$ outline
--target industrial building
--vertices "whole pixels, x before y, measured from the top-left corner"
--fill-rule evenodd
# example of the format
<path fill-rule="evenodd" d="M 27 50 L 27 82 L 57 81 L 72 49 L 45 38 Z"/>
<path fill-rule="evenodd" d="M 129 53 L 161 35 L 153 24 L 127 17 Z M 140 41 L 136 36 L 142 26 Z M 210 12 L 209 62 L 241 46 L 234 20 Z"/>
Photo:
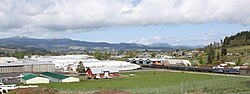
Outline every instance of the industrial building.
<path fill-rule="evenodd" d="M 133 64 L 147 65 L 153 64 L 160 63 L 168 59 L 160 58 L 130 58 L 126 61 L 128 62 L 135 63 Z"/>
<path fill-rule="evenodd" d="M 40 61 L 24 61 L 23 65 L 24 63 L 24 72 L 55 72 L 55 64 L 51 63 L 52 62 Z"/>
<path fill-rule="evenodd" d="M 150 64 L 158 65 L 173 66 L 191 66 L 191 62 L 188 60 L 171 59 L 160 58 L 130 58 L 126 61 L 128 62 L 135 63 L 133 64 L 148 65 L 152 65 Z"/>
<path fill-rule="evenodd" d="M 33 74 L 25 74 L 23 75 L 25 76 L 21 77 L 20 82 L 24 83 L 25 84 L 32 84 L 45 83 L 49 83 L 49 79 L 44 77 L 41 77 L 37 75 Z"/>
<path fill-rule="evenodd" d="M 166 66 L 191 66 L 191 62 L 188 60 L 181 60 L 173 59 L 169 59 L 165 61 L 162 63 Z"/>
<path fill-rule="evenodd" d="M 117 70 L 133 70 L 141 68 L 142 67 L 136 64 L 133 64 L 129 62 L 121 61 L 113 61 L 107 60 L 109 61 L 89 61 L 83 62 L 84 67 L 90 68 L 94 67 L 92 68 L 101 67 L 115 67 L 119 69 Z M 75 68 L 77 67 L 76 65 Z"/>
<path fill-rule="evenodd" d="M 0 73 L 15 73 L 30 72 L 54 72 L 55 70 L 55 64 L 49 62 L 39 61 L 25 61 L 22 63 L 0 63 Z"/>
<path fill-rule="evenodd" d="M 34 61 L 43 61 L 50 62 L 55 64 L 55 69 L 60 70 L 62 70 L 64 72 L 76 72 L 77 65 L 78 65 L 80 61 L 84 63 L 82 64 L 86 67 L 99 67 L 103 66 L 116 67 L 120 70 L 132 70 L 141 68 L 142 67 L 136 64 L 133 64 L 129 62 L 117 61 L 112 61 L 106 60 L 108 61 L 102 61 L 95 59 L 93 59 L 93 56 L 83 55 L 65 55 L 63 56 L 36 56 L 30 59 Z"/>
<path fill-rule="evenodd" d="M 55 56 L 41 56 L 33 55 L 35 56 L 31 56 L 31 58 L 27 59 L 24 61 L 20 61 L 13 63 L 1 63 L 0 66 L 0 73 L 12 73 L 21 72 L 19 73 L 26 72 L 33 72 L 37 73 L 42 72 L 55 72 L 55 70 L 63 72 L 76 72 L 77 65 L 78 65 L 80 61 L 82 61 L 84 66 L 87 67 L 101 67 L 105 66 L 112 67 L 117 67 L 119 71 L 120 70 L 132 70 L 141 68 L 141 66 L 136 64 L 133 64 L 129 62 L 119 61 L 112 61 L 106 60 L 108 61 L 102 61 L 95 59 L 93 59 L 93 56 L 83 55 L 73 55 Z"/>
<path fill-rule="evenodd" d="M 0 73 L 10 73 L 23 72 L 24 68 L 24 65 L 21 63 L 0 63 Z"/>
<path fill-rule="evenodd" d="M 80 81 L 79 78 L 72 77 L 64 75 L 51 72 L 44 72 L 39 75 L 47 78 L 52 82 L 79 82 Z"/>

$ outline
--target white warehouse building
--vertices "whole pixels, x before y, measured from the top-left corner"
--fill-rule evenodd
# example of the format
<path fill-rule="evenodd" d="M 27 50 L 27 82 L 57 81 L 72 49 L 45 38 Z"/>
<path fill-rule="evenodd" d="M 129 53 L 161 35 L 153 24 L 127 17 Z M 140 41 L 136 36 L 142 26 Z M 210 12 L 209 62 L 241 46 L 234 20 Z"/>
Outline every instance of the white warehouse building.
<path fill-rule="evenodd" d="M 32 84 L 45 83 L 49 83 L 49 79 L 47 78 L 41 77 L 37 75 L 33 74 L 28 74 L 24 75 L 22 78 L 21 76 L 20 82 L 24 83 L 25 84 Z"/>
<path fill-rule="evenodd" d="M 95 59 L 94 60 L 92 56 L 84 55 L 67 55 L 63 56 L 42 56 L 33 58 L 30 60 L 39 61 L 43 61 L 50 62 L 54 64 L 55 64 L 55 68 L 61 70 L 62 68 L 64 72 L 76 72 L 77 65 L 78 65 L 80 61 L 82 61 L 84 66 L 87 67 L 104 67 L 102 66 L 116 67 L 120 70 L 132 70 L 140 68 L 140 66 L 136 64 L 133 64 L 129 62 L 117 61 L 102 61 Z"/>
<path fill-rule="evenodd" d="M 52 82 L 78 82 L 81 80 L 78 78 L 72 77 L 64 75 L 51 72 L 44 72 L 40 74 L 42 76 L 47 78 Z"/>

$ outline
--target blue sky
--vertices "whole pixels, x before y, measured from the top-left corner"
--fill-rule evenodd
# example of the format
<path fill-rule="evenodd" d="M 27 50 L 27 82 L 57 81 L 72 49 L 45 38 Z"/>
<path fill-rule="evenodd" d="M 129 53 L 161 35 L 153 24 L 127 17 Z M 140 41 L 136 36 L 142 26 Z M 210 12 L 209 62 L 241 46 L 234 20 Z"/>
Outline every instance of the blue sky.
<path fill-rule="evenodd" d="M 67 35 L 67 37 L 72 39 L 79 40 L 90 41 L 99 42 L 103 42 L 118 43 L 122 42 L 139 43 L 145 44 L 160 43 L 167 43 L 173 45 L 206 45 L 213 42 L 214 41 L 220 41 L 220 39 L 224 39 L 225 36 L 228 36 L 233 35 L 243 30 L 249 30 L 249 26 L 243 26 L 239 24 L 217 23 L 219 22 L 208 22 L 210 23 L 198 24 L 189 24 L 167 25 L 160 25 L 138 26 L 120 27 L 108 28 L 104 29 L 95 31 L 78 33 L 76 34 L 71 34 Z"/>
<path fill-rule="evenodd" d="M 250 22 L 250 0 L 0 0 L 0 38 L 16 36 L 21 36 L 19 35 L 35 38 L 68 38 L 76 40 L 100 42 L 118 43 L 122 42 L 129 43 L 138 43 L 147 45 L 155 43 L 167 43 L 173 45 L 206 45 L 214 41 L 219 41 L 226 36 L 235 34 L 243 30 L 249 30 Z"/>

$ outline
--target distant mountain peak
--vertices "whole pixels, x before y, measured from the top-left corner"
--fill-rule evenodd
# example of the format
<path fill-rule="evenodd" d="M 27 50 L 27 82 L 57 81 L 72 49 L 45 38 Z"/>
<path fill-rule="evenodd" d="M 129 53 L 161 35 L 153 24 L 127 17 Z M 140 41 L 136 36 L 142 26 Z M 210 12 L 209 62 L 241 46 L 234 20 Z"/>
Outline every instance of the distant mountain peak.
<path fill-rule="evenodd" d="M 130 50 L 139 49 L 161 49 L 165 50 L 174 49 L 176 48 L 171 46 L 171 45 L 163 43 L 157 44 L 153 44 L 153 46 L 146 45 L 133 43 L 119 43 L 115 44 L 104 42 L 91 42 L 75 40 L 65 38 L 51 39 L 39 39 L 31 38 L 24 36 L 15 36 L 13 37 L 0 39 L 0 43 L 6 44 L 19 46 L 22 47 L 31 47 L 38 48 L 55 51 L 73 51 L 92 50 L 97 49 L 106 50 L 110 50 L 114 49 L 119 50 L 123 50 L 132 49 Z"/>
<path fill-rule="evenodd" d="M 154 43 L 150 45 L 147 46 L 154 47 L 170 47 L 172 46 L 166 43 Z"/>
<path fill-rule="evenodd" d="M 9 37 L 11 38 L 9 39 L 30 39 L 28 37 L 20 35 L 20 36 Z"/>

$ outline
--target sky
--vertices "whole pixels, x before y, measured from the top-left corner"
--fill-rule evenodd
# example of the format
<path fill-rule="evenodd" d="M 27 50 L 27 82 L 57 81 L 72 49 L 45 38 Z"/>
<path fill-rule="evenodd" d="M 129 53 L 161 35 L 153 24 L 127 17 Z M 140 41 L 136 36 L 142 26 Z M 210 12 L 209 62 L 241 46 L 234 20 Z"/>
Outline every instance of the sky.
<path fill-rule="evenodd" d="M 173 45 L 207 45 L 215 41 L 219 41 L 225 37 L 232 35 L 244 30 L 249 30 L 250 26 L 250 0 L 0 0 L 0 38 L 3 38 L 15 36 L 25 36 L 35 38 L 68 38 L 76 40 L 98 42 L 121 43 L 138 43 L 148 45 L 155 43 L 167 43 Z"/>

